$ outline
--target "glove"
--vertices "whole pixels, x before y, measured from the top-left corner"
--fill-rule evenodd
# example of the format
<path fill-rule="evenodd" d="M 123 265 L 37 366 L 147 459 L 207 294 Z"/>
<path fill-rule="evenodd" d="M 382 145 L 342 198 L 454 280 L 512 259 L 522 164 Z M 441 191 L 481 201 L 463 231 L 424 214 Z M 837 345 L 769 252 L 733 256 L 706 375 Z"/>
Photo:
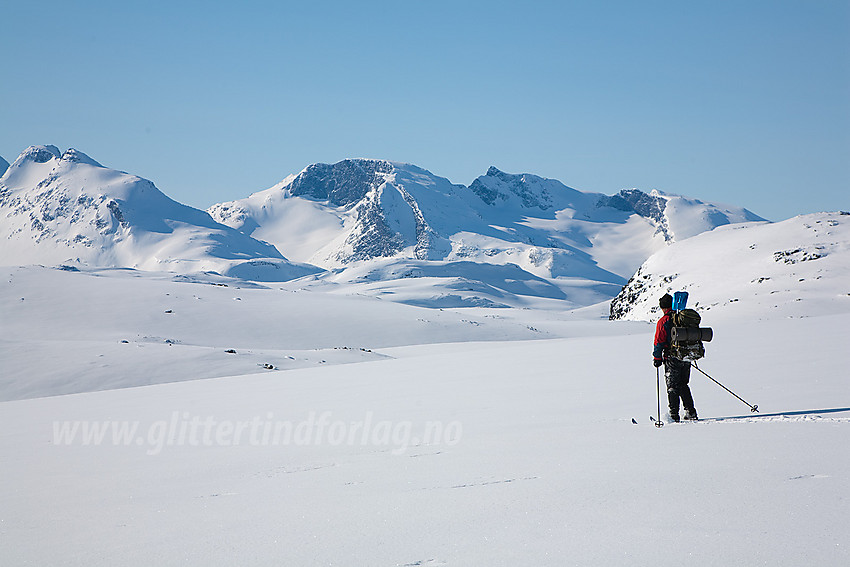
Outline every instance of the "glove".
<path fill-rule="evenodd" d="M 655 358 L 654 357 L 653 362 L 654 367 L 658 368 L 659 367 L 663 364 L 663 360 L 661 359 Z"/>

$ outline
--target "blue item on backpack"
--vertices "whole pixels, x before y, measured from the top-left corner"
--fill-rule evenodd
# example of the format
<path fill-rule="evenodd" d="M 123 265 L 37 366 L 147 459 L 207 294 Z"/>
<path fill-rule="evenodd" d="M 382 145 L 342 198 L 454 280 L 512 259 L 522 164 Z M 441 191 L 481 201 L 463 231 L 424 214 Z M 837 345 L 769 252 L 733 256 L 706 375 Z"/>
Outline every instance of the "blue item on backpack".
<path fill-rule="evenodd" d="M 679 291 L 674 293 L 673 298 L 672 309 L 675 311 L 681 311 L 686 308 L 688 296 L 688 292 L 683 291 Z"/>

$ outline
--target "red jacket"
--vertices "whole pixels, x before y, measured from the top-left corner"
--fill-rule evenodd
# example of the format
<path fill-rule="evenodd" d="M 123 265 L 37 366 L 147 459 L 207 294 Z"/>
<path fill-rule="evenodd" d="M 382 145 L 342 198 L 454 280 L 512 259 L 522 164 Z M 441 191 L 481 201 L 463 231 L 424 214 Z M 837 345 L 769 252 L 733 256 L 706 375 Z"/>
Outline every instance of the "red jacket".
<path fill-rule="evenodd" d="M 653 357 L 657 360 L 662 360 L 667 357 L 670 345 L 672 321 L 671 319 L 672 309 L 668 308 L 663 310 L 664 314 L 657 323 L 654 341 Z"/>

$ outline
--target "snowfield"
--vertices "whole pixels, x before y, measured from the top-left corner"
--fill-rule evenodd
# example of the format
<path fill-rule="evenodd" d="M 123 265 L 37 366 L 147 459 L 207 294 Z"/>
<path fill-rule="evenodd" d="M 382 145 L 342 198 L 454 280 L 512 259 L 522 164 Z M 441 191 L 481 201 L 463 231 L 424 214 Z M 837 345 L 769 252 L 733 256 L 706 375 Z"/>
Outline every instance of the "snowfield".
<path fill-rule="evenodd" d="M 762 410 L 758 415 L 695 371 L 690 382 L 703 422 L 654 427 L 647 418 L 656 411 L 655 373 L 650 363 L 652 324 L 607 321 L 607 305 L 567 313 L 545 304 L 523 309 L 428 309 L 343 293 L 172 281 L 174 277 L 111 271 L 90 273 L 31 267 L 6 269 L 2 288 L 4 397 L 53 396 L 4 402 L 0 414 L 4 480 L 0 494 L 4 562 L 15 565 L 682 565 L 846 565 L 850 559 L 847 525 L 850 455 L 843 449 L 850 433 L 850 399 L 843 359 L 850 313 L 791 319 L 773 310 L 764 318 L 725 318 L 700 367 Z M 271 361 L 279 370 L 256 367 Z"/>

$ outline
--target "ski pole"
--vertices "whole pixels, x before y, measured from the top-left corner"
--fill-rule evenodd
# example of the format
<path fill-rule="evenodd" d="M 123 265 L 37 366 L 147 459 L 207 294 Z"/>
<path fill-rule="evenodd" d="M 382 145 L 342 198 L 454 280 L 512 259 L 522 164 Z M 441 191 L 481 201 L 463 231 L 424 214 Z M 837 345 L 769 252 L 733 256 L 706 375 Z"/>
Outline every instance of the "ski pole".
<path fill-rule="evenodd" d="M 658 403 L 657 412 L 657 419 L 655 422 L 656 427 L 661 427 L 665 424 L 661 421 L 660 410 L 660 372 L 659 367 L 656 367 L 656 374 L 657 378 L 656 382 L 657 386 L 657 405 Z"/>
<path fill-rule="evenodd" d="M 720 386 L 725 390 L 731 394 L 750 408 L 751 412 L 755 413 L 759 412 L 757 405 L 752 405 L 747 402 L 718 381 L 710 376 L 702 370 L 697 366 L 695 360 L 692 363 L 694 367 L 701 373 Z"/>

